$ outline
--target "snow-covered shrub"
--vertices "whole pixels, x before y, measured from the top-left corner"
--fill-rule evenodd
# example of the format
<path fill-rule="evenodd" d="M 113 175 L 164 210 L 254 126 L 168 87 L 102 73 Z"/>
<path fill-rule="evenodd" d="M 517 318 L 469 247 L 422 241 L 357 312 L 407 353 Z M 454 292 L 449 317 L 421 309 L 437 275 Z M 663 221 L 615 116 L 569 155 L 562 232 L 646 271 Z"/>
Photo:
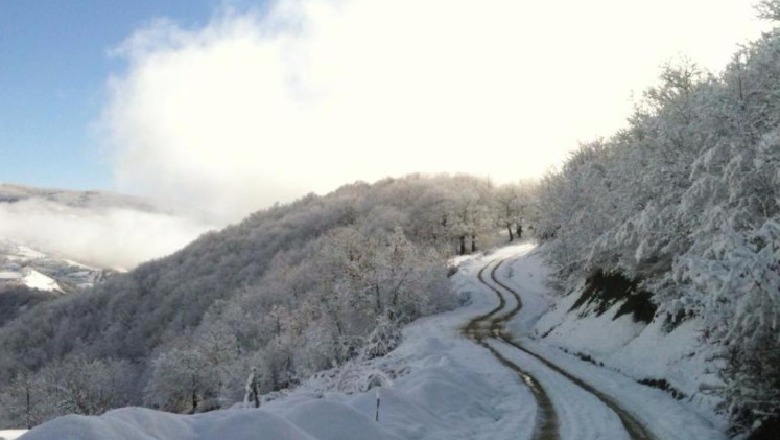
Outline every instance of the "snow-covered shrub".
<path fill-rule="evenodd" d="M 397 323 L 385 317 L 380 317 L 379 321 L 374 329 L 369 336 L 367 342 L 362 351 L 362 357 L 366 359 L 371 359 L 376 357 L 385 355 L 399 346 L 402 340 L 402 335 Z"/>

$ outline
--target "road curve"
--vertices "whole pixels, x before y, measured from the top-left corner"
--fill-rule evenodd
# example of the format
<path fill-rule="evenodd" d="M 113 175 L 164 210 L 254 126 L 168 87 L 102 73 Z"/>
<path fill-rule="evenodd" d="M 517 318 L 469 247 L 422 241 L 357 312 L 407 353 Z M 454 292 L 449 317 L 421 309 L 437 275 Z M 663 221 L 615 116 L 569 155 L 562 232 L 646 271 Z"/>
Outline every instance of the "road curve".
<path fill-rule="evenodd" d="M 463 329 L 464 334 L 471 340 L 487 349 L 498 359 L 500 363 L 516 372 L 532 392 L 537 402 L 539 412 L 533 436 L 533 440 L 560 440 L 558 417 L 550 398 L 534 376 L 522 369 L 517 365 L 509 360 L 485 342 L 485 339 L 495 339 L 503 329 L 503 324 L 508 319 L 508 315 L 496 319 L 495 315 L 504 310 L 506 303 L 505 299 L 501 294 L 497 294 L 499 301 L 498 306 L 487 313 L 471 320 Z M 495 290 L 483 278 L 484 271 L 488 268 L 489 263 L 478 272 L 479 281 Z M 503 260 L 493 267 L 490 277 L 495 277 L 495 272 Z M 515 315 L 519 309 L 510 312 L 511 316 Z"/>
<path fill-rule="evenodd" d="M 463 329 L 465 336 L 486 348 L 504 365 L 518 373 L 534 394 L 539 405 L 540 414 L 533 438 L 538 440 L 559 439 L 560 437 L 557 414 L 549 397 L 536 378 L 511 361 L 485 342 L 486 339 L 500 341 L 537 359 L 546 367 L 565 377 L 575 385 L 598 399 L 616 414 L 631 439 L 636 440 L 653 440 L 654 438 L 636 418 L 625 410 L 611 397 L 601 392 L 542 356 L 529 350 L 513 339 L 511 334 L 505 329 L 505 324 L 519 313 L 522 308 L 522 301 L 519 294 L 496 277 L 496 271 L 507 259 L 501 259 L 490 272 L 490 278 L 495 285 L 487 282 L 484 278 L 484 272 L 490 266 L 490 262 L 478 272 L 478 280 L 495 293 L 499 301 L 499 305 L 487 313 L 471 320 Z M 508 310 L 506 294 L 515 297 L 516 305 Z"/>
<path fill-rule="evenodd" d="M 497 334 L 502 341 L 514 347 L 539 360 L 546 366 L 571 380 L 576 385 L 595 396 L 616 413 L 631 438 L 635 440 L 650 440 L 654 439 L 647 430 L 635 417 L 625 410 L 611 397 L 603 393 L 586 383 L 581 379 L 573 375 L 536 353 L 529 350 L 513 339 L 510 333 L 505 331 L 502 331 Z M 507 317 L 502 321 L 502 325 L 517 314 L 522 307 L 522 301 L 519 294 L 513 289 L 499 280 L 495 275 L 496 269 L 506 260 L 502 260 L 490 274 L 493 281 L 516 299 L 517 304 Z M 495 287 L 489 286 L 497 295 L 501 296 L 500 292 Z M 480 281 L 486 284 L 484 280 L 480 278 Z"/>

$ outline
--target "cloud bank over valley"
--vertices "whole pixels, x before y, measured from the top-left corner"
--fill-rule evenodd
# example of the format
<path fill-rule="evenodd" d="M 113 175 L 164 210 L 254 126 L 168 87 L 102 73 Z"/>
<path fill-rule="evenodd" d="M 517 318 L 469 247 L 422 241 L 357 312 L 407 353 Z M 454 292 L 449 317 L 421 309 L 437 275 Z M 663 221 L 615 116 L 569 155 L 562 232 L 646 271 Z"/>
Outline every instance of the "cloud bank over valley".
<path fill-rule="evenodd" d="M 123 207 L 87 208 L 72 207 L 48 201 L 33 199 L 8 204 L 0 203 L 0 236 L 19 243 L 23 243 L 42 251 L 99 267 L 127 270 L 131 269 L 141 262 L 169 254 L 183 247 L 200 234 L 210 229 L 208 225 L 183 217 L 170 214 L 149 212 Z"/>

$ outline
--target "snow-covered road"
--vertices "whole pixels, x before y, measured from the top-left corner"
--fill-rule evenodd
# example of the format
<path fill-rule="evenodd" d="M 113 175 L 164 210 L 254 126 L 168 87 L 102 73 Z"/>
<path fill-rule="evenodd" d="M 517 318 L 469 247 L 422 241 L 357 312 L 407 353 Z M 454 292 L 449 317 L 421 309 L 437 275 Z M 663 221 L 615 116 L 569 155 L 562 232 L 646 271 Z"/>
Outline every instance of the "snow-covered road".
<path fill-rule="evenodd" d="M 490 263 L 478 272 L 478 280 L 496 295 L 499 305 L 487 314 L 473 319 L 464 329 L 464 333 L 471 339 L 487 348 L 505 365 L 518 372 L 523 380 L 533 391 L 541 411 L 533 439 L 586 438 L 604 438 L 644 440 L 652 438 L 637 420 L 612 399 L 563 370 L 543 357 L 529 351 L 519 344 L 506 329 L 506 323 L 522 312 L 522 301 L 514 289 L 503 283 L 496 276 L 497 269 L 507 260 L 503 259 L 493 263 L 488 282 L 484 275 Z"/>
<path fill-rule="evenodd" d="M 474 318 L 463 328 L 463 332 L 467 337 L 488 350 L 498 359 L 501 364 L 516 372 L 533 394 L 538 408 L 533 434 L 534 440 L 555 440 L 560 439 L 558 414 L 547 392 L 534 375 L 509 359 L 495 343 L 510 335 L 501 335 L 506 332 L 505 323 L 519 312 L 521 305 L 520 301 L 515 301 L 515 307 L 509 307 L 506 300 L 506 296 L 502 294 L 485 280 L 485 271 L 489 269 L 491 264 L 487 263 L 477 274 L 477 280 L 495 293 L 499 304 L 487 313 Z M 495 279 L 495 272 L 504 261 L 503 259 L 492 265 L 490 277 Z"/>
<path fill-rule="evenodd" d="M 485 319 L 491 323 L 480 328 L 490 328 L 478 342 L 489 345 L 491 349 L 513 364 L 516 369 L 534 377 L 551 400 L 559 423 L 559 438 L 568 439 L 608 438 L 655 439 L 726 439 L 725 435 L 716 429 L 706 420 L 667 394 L 638 384 L 633 380 L 615 371 L 596 366 L 540 342 L 530 339 L 530 330 L 549 305 L 545 286 L 541 283 L 538 256 L 527 250 L 514 256 L 494 259 L 489 278 L 480 275 L 489 271 L 481 270 L 477 277 L 484 286 L 496 296 L 499 306 Z M 512 267 L 509 271 L 503 272 L 497 269 L 504 264 Z M 509 272 L 512 276 L 502 280 L 500 274 Z M 514 331 L 507 330 L 507 322 Z"/>

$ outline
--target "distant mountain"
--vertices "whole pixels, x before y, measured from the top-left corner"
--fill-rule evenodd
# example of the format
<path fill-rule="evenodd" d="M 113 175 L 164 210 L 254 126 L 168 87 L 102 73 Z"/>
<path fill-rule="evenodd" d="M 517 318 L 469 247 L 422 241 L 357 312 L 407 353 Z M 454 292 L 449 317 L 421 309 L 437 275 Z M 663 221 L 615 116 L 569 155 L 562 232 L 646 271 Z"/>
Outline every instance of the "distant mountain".
<path fill-rule="evenodd" d="M 138 197 L 118 193 L 102 191 L 77 191 L 60 189 L 40 188 L 4 183 L 0 183 L 0 204 L 9 204 L 35 200 L 50 202 L 67 207 L 92 209 L 101 208 L 125 208 L 148 212 L 161 212 L 158 207 Z"/>

